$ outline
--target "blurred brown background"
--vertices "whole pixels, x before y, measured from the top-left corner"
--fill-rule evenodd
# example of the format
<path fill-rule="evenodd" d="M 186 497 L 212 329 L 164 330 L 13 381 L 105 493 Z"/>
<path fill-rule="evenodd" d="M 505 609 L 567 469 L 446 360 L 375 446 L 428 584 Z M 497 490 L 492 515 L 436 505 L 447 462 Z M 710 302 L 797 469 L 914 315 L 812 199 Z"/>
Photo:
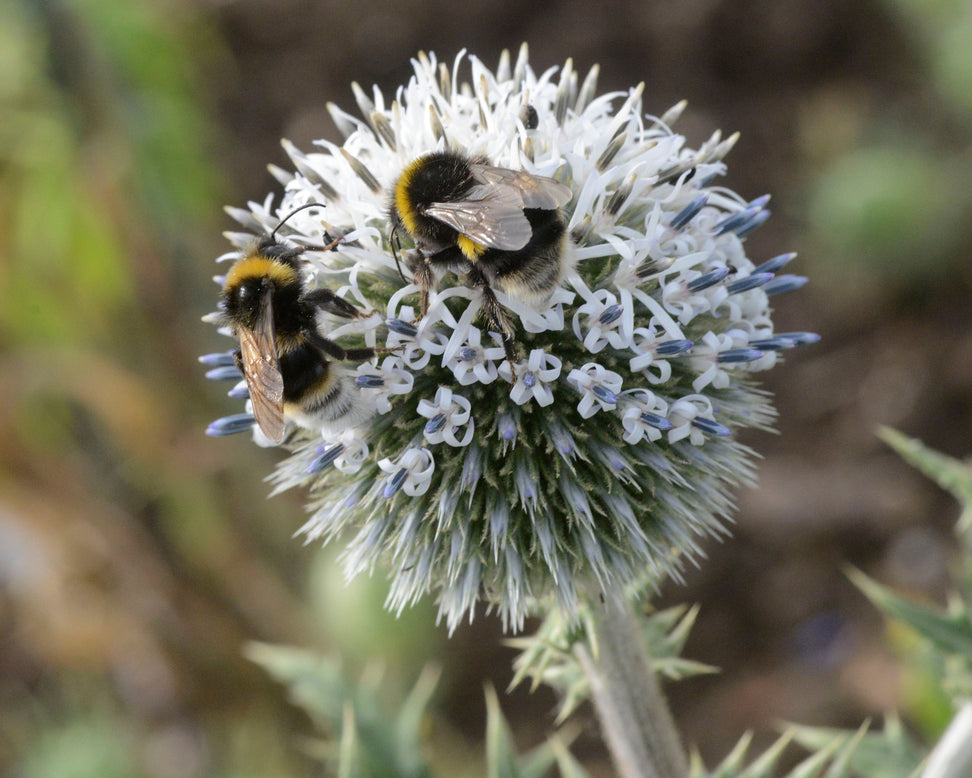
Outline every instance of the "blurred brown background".
<path fill-rule="evenodd" d="M 240 438 L 215 440 L 202 435 L 208 421 L 237 409 L 203 374 L 196 355 L 227 347 L 199 318 L 216 304 L 212 259 L 225 250 L 223 205 L 258 200 L 277 188 L 265 165 L 287 166 L 281 136 L 306 149 L 316 137 L 338 138 L 324 104 L 353 108 L 350 80 L 391 92 L 410 75 L 409 58 L 423 48 L 448 61 L 464 46 L 488 63 L 527 40 L 537 72 L 571 57 L 578 71 L 600 62 L 602 92 L 646 81 L 646 109 L 659 113 L 684 97 L 690 108 L 676 127 L 695 146 L 715 128 L 741 132 L 725 183 L 748 198 L 772 192 L 774 219 L 746 240 L 754 259 L 798 249 L 793 271 L 811 276 L 808 288 L 776 300 L 778 330 L 813 330 L 824 336 L 768 375 L 780 409 L 779 436 L 753 435 L 748 441 L 765 455 L 759 490 L 740 493 L 736 532 L 663 596 L 662 603 L 699 602 L 703 610 L 685 654 L 723 668 L 723 673 L 670 686 L 670 699 L 686 739 L 713 765 L 748 728 L 765 745 L 779 720 L 852 727 L 897 705 L 917 732 L 932 736 L 947 713 L 925 678 L 901 672 L 885 626 L 841 572 L 850 563 L 916 597 L 944 601 L 956 507 L 886 450 L 873 434 L 877 425 L 892 425 L 955 457 L 972 451 L 972 267 L 968 252 L 972 198 L 972 8 L 914 0 L 605 2 L 386 2 L 7 0 L 0 11 L 0 774 L 16 776 L 246 776 L 322 774 L 299 745 L 315 729 L 240 649 L 247 640 L 294 644 L 342 655 L 353 674 L 369 660 L 384 661 L 392 701 L 429 659 L 443 664 L 432 735 L 440 761 L 455 773 L 483 737 L 483 681 L 506 687 L 511 657 L 494 619 L 483 617 L 448 640 L 427 606 L 396 620 L 383 612 L 381 579 L 344 587 L 332 555 L 290 538 L 304 520 L 298 494 L 265 500 L 274 456 Z M 502 701 L 523 748 L 553 730 L 553 697 L 517 691 Z M 607 774 L 594 723 L 583 715 L 575 750 L 596 774 Z"/>

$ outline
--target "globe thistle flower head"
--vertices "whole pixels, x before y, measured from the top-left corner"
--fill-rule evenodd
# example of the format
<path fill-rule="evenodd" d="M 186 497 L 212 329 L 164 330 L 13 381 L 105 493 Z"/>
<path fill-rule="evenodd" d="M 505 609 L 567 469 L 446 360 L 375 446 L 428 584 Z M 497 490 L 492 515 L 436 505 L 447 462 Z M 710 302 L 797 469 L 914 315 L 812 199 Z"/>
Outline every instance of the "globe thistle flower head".
<path fill-rule="evenodd" d="M 290 452 L 271 477 L 276 491 L 300 485 L 309 492 L 309 518 L 299 532 L 308 541 L 344 541 L 343 563 L 348 577 L 386 567 L 392 580 L 388 606 L 397 611 L 431 593 L 451 630 L 482 600 L 516 630 L 541 602 L 554 601 L 570 617 L 581 601 L 679 572 L 686 561 L 701 554 L 701 539 L 721 533 L 732 508 L 731 488 L 753 481 L 753 452 L 736 439 L 741 428 L 770 429 L 776 412 L 754 376 L 774 366 L 784 351 L 817 339 L 811 333 L 777 333 L 769 298 L 800 286 L 804 278 L 780 274 L 793 254 L 756 262 L 746 255 L 744 237 L 768 219 L 768 196 L 748 200 L 717 184 L 735 140 L 716 133 L 696 150 L 671 129 L 684 104 L 655 117 L 643 112 L 643 89 L 596 95 L 597 67 L 581 79 L 570 63 L 536 74 L 523 47 L 514 63 L 505 53 L 495 71 L 462 53 L 450 67 L 423 53 L 414 62 L 414 76 L 390 98 L 353 86 L 361 117 L 329 105 L 344 142 L 319 141 L 310 153 L 283 143 L 296 172 L 272 168 L 285 190 L 276 208 L 271 199 L 228 212 L 249 232 L 228 235 L 238 248 L 224 258 L 237 259 L 286 218 L 278 236 L 294 246 L 319 246 L 341 235 L 335 251 L 302 253 L 305 288 L 328 287 L 362 312 L 351 319 L 320 313 L 320 332 L 348 348 L 375 348 L 374 359 L 330 362 L 352 385 L 365 420 L 345 428 L 296 427 L 282 445 Z M 546 300 L 532 301 L 491 289 L 515 325 L 515 359 L 508 358 L 501 333 L 492 332 L 481 289 L 449 271 L 438 278 L 423 312 L 421 287 L 404 279 L 396 254 L 417 255 L 406 234 L 390 241 L 389 194 L 402 171 L 422 154 L 450 149 L 494 166 L 553 179 L 569 188 L 572 200 L 561 210 L 569 239 L 561 256 L 561 283 Z M 254 429 L 252 415 L 236 414 L 211 425 L 212 435 Z M 241 379 L 231 355 L 206 357 L 213 378 Z M 245 382 L 236 384 L 235 397 L 246 396 Z"/>

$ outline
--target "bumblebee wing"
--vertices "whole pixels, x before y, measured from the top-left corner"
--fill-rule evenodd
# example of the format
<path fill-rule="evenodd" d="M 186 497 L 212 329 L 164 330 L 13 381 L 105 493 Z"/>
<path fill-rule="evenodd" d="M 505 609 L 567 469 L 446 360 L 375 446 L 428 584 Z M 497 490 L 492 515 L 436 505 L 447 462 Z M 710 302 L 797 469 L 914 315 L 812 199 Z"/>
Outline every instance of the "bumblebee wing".
<path fill-rule="evenodd" d="M 485 185 L 511 188 L 519 193 L 523 208 L 534 208 L 544 210 L 552 210 L 567 204 L 573 198 L 570 188 L 551 178 L 531 174 L 524 171 L 519 171 L 479 164 L 472 164 L 471 168 L 475 179 Z"/>
<path fill-rule="evenodd" d="M 282 442 L 285 427 L 283 395 L 283 380 L 278 361 L 273 323 L 273 314 L 270 291 L 266 290 L 261 301 L 260 315 L 253 329 L 239 328 L 240 349 L 245 378 L 248 386 L 253 413 L 260 428 L 269 439 L 276 443 Z"/>
<path fill-rule="evenodd" d="M 532 235 L 532 229 L 523 211 L 524 206 L 521 195 L 515 188 L 481 184 L 473 187 L 462 200 L 432 203 L 425 209 L 425 213 L 451 227 L 461 234 L 486 247 L 503 250 L 518 250 L 525 246 Z"/>

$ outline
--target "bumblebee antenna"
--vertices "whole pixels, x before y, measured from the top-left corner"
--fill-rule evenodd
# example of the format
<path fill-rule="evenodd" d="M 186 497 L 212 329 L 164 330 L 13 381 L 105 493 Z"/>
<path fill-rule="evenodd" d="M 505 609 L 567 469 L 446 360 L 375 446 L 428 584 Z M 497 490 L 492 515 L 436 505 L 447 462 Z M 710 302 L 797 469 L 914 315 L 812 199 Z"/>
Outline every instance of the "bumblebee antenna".
<path fill-rule="evenodd" d="M 328 241 L 327 245 L 316 245 L 312 244 L 300 245 L 298 249 L 294 249 L 294 256 L 298 256 L 306 251 L 317 251 L 324 252 L 332 250 L 344 240 L 344 235 L 340 236 L 334 240 L 325 229 L 324 234 L 324 238 Z M 283 218 L 276 226 L 271 233 L 268 239 L 271 242 L 276 242 L 276 233 L 292 216 L 301 211 L 311 208 L 324 208 L 326 204 L 322 203 L 308 203 L 294 209 Z"/>
<path fill-rule="evenodd" d="M 274 240 L 277 232 L 290 218 L 300 211 L 315 207 L 322 208 L 326 207 L 324 203 L 308 203 L 294 209 L 279 221 L 279 222 L 270 234 L 270 240 Z"/>
<path fill-rule="evenodd" d="M 396 267 L 403 282 L 407 284 L 408 282 L 401 269 L 400 261 L 398 253 L 396 249 L 396 242 L 398 242 L 398 248 L 400 248 L 400 242 L 397 237 L 399 226 L 397 223 L 392 229 L 389 238 L 389 243 L 396 263 Z"/>

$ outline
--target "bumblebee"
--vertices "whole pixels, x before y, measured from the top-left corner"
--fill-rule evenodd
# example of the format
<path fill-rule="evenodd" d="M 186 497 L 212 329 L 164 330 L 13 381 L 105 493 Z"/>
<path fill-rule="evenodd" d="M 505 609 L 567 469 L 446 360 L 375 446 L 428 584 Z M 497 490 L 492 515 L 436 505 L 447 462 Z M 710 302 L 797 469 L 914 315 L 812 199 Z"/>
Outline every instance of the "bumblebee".
<path fill-rule="evenodd" d="M 370 412 L 350 377 L 330 361 L 365 361 L 380 352 L 372 348 L 345 349 L 320 333 L 317 319 L 318 313 L 323 311 L 348 319 L 364 316 L 360 310 L 327 288 L 306 289 L 300 273 L 299 257 L 306 251 L 328 251 L 337 247 L 341 237 L 325 246 L 290 247 L 276 240 L 276 232 L 296 210 L 279 223 L 271 235 L 258 241 L 247 255 L 235 263 L 226 276 L 220 299 L 221 323 L 230 326 L 240 341 L 240 347 L 234 356 L 248 386 L 253 414 L 262 432 L 273 442 L 280 443 L 284 438 L 287 418 L 309 429 L 341 429 L 355 426 L 365 420 Z"/>
<path fill-rule="evenodd" d="M 451 150 L 426 154 L 407 165 L 394 184 L 389 211 L 391 229 L 390 242 L 395 252 L 397 234 L 406 233 L 418 250 L 406 257 L 406 263 L 422 293 L 422 315 L 427 312 L 429 291 L 434 287 L 436 278 L 449 271 L 465 278 L 465 283 L 481 292 L 483 310 L 490 326 L 500 333 L 509 362 L 515 363 L 513 321 L 493 292 L 494 287 L 538 310 L 548 303 L 570 265 L 569 242 L 565 224 L 559 209 L 571 200 L 571 189 L 553 179 L 493 166 L 483 157 L 472 157 Z"/>

